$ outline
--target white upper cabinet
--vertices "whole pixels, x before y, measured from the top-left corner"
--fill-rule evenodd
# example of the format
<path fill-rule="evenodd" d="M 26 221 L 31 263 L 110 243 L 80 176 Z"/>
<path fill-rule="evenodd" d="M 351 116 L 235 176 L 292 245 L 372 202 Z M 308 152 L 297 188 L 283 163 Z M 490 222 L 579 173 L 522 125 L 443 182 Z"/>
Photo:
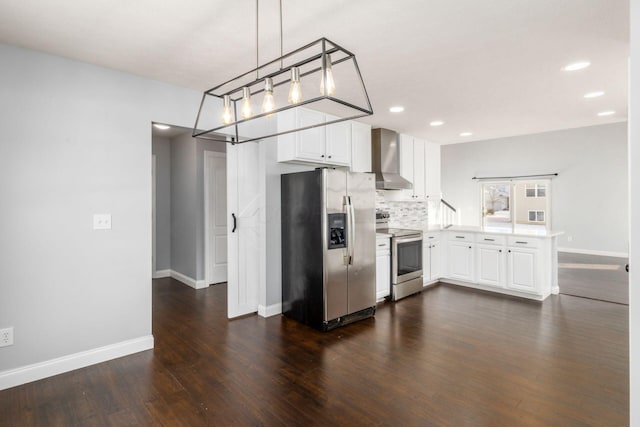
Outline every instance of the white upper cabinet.
<path fill-rule="evenodd" d="M 295 153 L 297 158 L 313 161 L 324 161 L 325 156 L 326 136 L 326 128 L 321 126 L 294 133 L 295 141 Z M 311 110 L 299 110 L 295 113 L 296 127 L 302 127 L 314 125 L 325 121 L 325 114 Z"/>
<path fill-rule="evenodd" d="M 345 121 L 278 136 L 278 162 L 294 162 L 343 166 L 351 166 L 352 156 L 352 121 Z M 313 110 L 301 108 L 295 108 L 278 114 L 278 131 L 282 131 L 325 123 L 336 119 L 336 117 Z M 368 158 L 369 163 L 371 155 L 369 151 Z"/>
<path fill-rule="evenodd" d="M 326 126 L 326 158 L 328 163 L 337 164 L 348 166 L 351 165 L 351 147 L 352 129 L 350 121 L 344 121 Z M 327 122 L 338 119 L 338 117 L 326 115 L 326 120 Z"/>
<path fill-rule="evenodd" d="M 356 172 L 372 172 L 371 131 L 371 126 L 361 123 L 353 121 L 351 124 L 351 148 L 352 152 L 351 157 L 351 171 Z"/>
<path fill-rule="evenodd" d="M 409 190 L 403 190 L 404 197 L 411 200 L 424 200 L 426 196 L 425 189 L 426 185 L 425 180 L 425 141 L 408 135 L 400 134 L 400 175 L 413 184 L 413 188 Z"/>

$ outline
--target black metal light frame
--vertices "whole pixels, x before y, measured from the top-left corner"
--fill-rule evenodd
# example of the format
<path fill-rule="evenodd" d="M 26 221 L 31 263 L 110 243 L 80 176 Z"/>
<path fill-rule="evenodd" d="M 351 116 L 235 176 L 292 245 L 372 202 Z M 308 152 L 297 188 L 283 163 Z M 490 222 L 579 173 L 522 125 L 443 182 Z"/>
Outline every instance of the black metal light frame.
<path fill-rule="evenodd" d="M 324 37 L 244 73 L 204 92 L 200 105 L 193 132 L 191 136 L 211 140 L 228 142 L 234 144 L 255 141 L 277 136 L 373 115 L 373 111 L 367 91 L 356 59 L 354 54 Z M 295 104 L 286 104 L 266 113 L 258 113 L 249 118 L 239 118 L 237 102 L 241 102 L 242 96 L 233 98 L 233 94 L 242 92 L 242 87 L 257 88 L 251 91 L 251 95 L 263 93 L 264 78 L 273 78 L 289 72 L 294 67 L 301 67 L 314 61 L 321 60 L 322 66 L 311 69 L 300 74 L 300 78 L 324 70 L 327 65 L 327 55 L 340 56 L 330 64 L 334 66 L 349 60 L 353 61 L 353 65 L 361 87 L 366 105 L 360 106 L 330 95 L 326 92 L 322 95 L 307 99 Z M 320 123 L 258 136 L 244 137 L 240 133 L 237 125 L 323 100 L 328 100 L 349 108 L 353 110 L 355 114 Z M 199 125 L 207 97 L 217 98 L 217 102 L 222 102 L 225 95 L 231 96 L 233 117 L 233 122 L 205 130 L 201 129 Z M 284 61 L 306 50 L 311 50 L 320 45 L 321 51 L 315 52 L 309 57 L 283 67 Z M 268 72 L 258 78 L 260 71 L 274 66 L 280 61 L 280 68 L 276 71 Z M 256 78 L 252 80 L 227 88 L 231 84 L 236 81 L 240 82 L 255 74 Z M 274 88 L 290 82 L 286 79 L 273 84 Z M 233 128 L 233 132 L 228 132 L 229 128 Z M 322 79 L 327 79 L 323 72 Z"/>

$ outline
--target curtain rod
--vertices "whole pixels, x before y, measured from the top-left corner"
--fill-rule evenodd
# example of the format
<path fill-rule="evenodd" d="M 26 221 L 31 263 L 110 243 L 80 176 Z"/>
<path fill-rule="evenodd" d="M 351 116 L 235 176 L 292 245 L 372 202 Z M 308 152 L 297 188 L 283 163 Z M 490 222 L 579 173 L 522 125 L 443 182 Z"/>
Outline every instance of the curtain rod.
<path fill-rule="evenodd" d="M 506 180 L 519 179 L 532 178 L 547 177 L 551 177 L 558 176 L 558 173 L 551 173 L 549 174 L 526 175 L 516 176 L 491 177 L 473 177 L 472 180 Z"/>

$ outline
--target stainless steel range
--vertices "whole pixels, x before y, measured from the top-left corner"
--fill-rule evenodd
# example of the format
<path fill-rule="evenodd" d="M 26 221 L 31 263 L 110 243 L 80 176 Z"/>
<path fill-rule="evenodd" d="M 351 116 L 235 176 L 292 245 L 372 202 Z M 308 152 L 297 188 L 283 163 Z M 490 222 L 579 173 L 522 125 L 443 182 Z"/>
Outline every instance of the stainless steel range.
<path fill-rule="evenodd" d="M 385 219 L 380 217 L 385 214 L 383 212 L 381 216 L 377 214 L 377 223 L 376 231 L 380 233 L 385 233 L 391 235 L 391 300 L 395 301 L 421 291 L 423 289 L 422 240 L 422 231 L 418 230 L 391 228 L 386 227 L 388 220 L 388 214 Z"/>

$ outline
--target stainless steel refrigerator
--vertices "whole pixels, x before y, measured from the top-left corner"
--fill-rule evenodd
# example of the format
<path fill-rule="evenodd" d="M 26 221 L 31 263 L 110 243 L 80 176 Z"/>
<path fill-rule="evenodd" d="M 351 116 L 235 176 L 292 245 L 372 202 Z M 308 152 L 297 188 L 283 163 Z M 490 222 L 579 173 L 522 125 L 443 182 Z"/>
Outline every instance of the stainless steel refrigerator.
<path fill-rule="evenodd" d="M 375 175 L 367 173 L 353 173 L 338 169 L 323 168 L 312 171 L 281 175 L 282 241 L 282 304 L 284 315 L 321 330 L 328 330 L 375 314 L 376 295 L 375 284 L 376 265 L 375 246 Z"/>

